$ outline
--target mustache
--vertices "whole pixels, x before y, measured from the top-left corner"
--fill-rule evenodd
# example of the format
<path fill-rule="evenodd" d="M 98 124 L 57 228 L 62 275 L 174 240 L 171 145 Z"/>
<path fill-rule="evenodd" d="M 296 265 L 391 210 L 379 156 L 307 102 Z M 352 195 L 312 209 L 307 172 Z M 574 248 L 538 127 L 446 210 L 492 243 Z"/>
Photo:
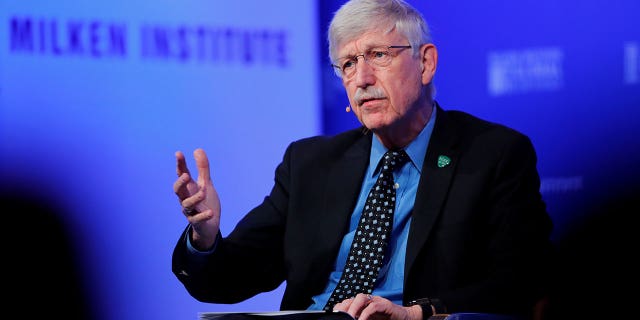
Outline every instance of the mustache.
<path fill-rule="evenodd" d="M 384 91 L 380 88 L 374 87 L 368 87 L 366 88 L 357 88 L 356 93 L 355 91 L 354 99 L 358 105 L 361 105 L 365 100 L 378 99 L 386 98 Z"/>

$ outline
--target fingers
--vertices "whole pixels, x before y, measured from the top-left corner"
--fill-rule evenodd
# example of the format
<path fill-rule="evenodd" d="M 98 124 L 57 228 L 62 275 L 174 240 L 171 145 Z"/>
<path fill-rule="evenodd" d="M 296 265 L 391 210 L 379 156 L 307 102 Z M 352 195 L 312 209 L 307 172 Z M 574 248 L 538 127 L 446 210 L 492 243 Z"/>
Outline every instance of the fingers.
<path fill-rule="evenodd" d="M 413 314 L 409 313 L 410 307 L 406 307 L 396 304 L 385 298 L 378 296 L 371 296 L 365 308 L 360 313 L 359 320 L 388 319 L 390 320 L 409 319 L 422 319 L 422 312 Z"/>
<path fill-rule="evenodd" d="M 198 191 L 191 196 L 181 199 L 181 204 L 183 208 L 183 213 L 188 216 L 191 216 L 197 214 L 196 206 L 200 203 L 204 201 L 206 197 L 206 185 L 201 187 Z"/>
<path fill-rule="evenodd" d="M 199 184 L 206 184 L 210 179 L 210 171 L 208 158 L 206 154 L 203 149 L 199 148 L 194 151 L 194 157 L 196 162 L 196 166 L 198 170 L 198 180 Z"/>
<path fill-rule="evenodd" d="M 373 296 L 369 294 L 364 294 L 360 293 L 354 297 L 343 301 L 335 305 L 333 311 L 345 311 L 354 318 L 360 320 L 386 319 L 391 320 L 408 319 L 412 316 L 409 312 L 409 308 L 398 305 L 389 300 L 379 296 Z M 413 317 L 417 319 L 419 317 Z"/>
<path fill-rule="evenodd" d="M 364 294 L 360 293 L 361 294 L 356 295 L 353 300 L 349 308 L 348 314 L 349 313 L 353 313 L 355 317 L 360 317 L 361 314 L 366 307 L 371 303 L 373 299 L 372 295 L 368 294 Z"/>
<path fill-rule="evenodd" d="M 190 194 L 188 188 L 188 184 L 191 180 L 189 173 L 182 173 L 174 183 L 173 188 L 173 189 L 175 193 L 178 197 L 180 201 L 181 201 L 190 196 Z"/>
<path fill-rule="evenodd" d="M 180 151 L 176 151 L 175 154 L 177 164 L 176 166 L 176 170 L 177 176 L 181 176 L 184 173 L 189 173 L 189 171 L 187 167 L 186 160 L 184 154 Z"/>
<path fill-rule="evenodd" d="M 211 210 L 205 210 L 201 212 L 194 211 L 194 214 L 190 215 L 187 216 L 187 220 L 188 220 L 190 224 L 195 225 L 210 219 L 213 217 L 213 211 Z"/>
<path fill-rule="evenodd" d="M 175 192 L 182 207 L 182 212 L 192 224 L 211 220 L 211 225 L 217 228 L 220 212 L 220 205 L 217 193 L 211 182 L 208 158 L 204 150 L 199 148 L 193 152 L 198 173 L 197 181 L 192 177 L 187 167 L 185 156 L 180 150 L 175 153 L 176 161 L 176 171 L 178 178 L 174 183 L 173 187 Z"/>
<path fill-rule="evenodd" d="M 360 318 L 361 314 L 369 305 L 373 301 L 373 297 L 369 294 L 365 294 L 359 293 L 353 298 L 346 299 L 339 303 L 334 306 L 334 311 L 343 311 L 349 313 L 352 317 L 356 318 Z"/>
<path fill-rule="evenodd" d="M 199 189 L 196 184 L 192 179 L 190 171 L 189 171 L 184 153 L 180 151 L 175 151 L 176 163 L 176 171 L 178 178 L 174 184 L 173 188 L 180 201 L 182 201 L 189 197 L 194 195 Z M 194 152 L 194 156 L 198 170 L 198 183 L 201 187 L 207 184 L 210 180 L 209 166 L 208 159 L 203 149 L 196 149 Z"/>
<path fill-rule="evenodd" d="M 373 317 L 373 315 L 378 313 L 377 305 L 375 301 L 373 296 L 369 295 L 368 301 L 361 311 L 358 317 L 361 320 L 368 320 Z M 382 318 L 388 319 L 391 317 L 384 317 Z"/>
<path fill-rule="evenodd" d="M 190 196 L 188 188 L 188 184 L 191 180 L 190 174 L 187 166 L 186 161 L 184 154 L 180 151 L 175 151 L 176 163 L 176 172 L 178 179 L 174 182 L 173 189 L 175 193 L 179 198 L 180 201 Z"/>

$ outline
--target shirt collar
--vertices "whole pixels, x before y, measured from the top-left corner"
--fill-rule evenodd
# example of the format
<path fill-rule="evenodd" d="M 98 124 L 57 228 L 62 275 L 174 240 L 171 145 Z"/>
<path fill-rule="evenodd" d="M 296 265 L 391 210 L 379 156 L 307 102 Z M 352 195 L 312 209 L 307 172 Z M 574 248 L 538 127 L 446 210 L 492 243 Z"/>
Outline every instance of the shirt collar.
<path fill-rule="evenodd" d="M 434 104 L 432 113 L 429 120 L 418 136 L 405 148 L 405 150 L 409 157 L 413 166 L 420 174 L 422 168 L 427 149 L 435 123 L 437 109 Z M 370 178 L 376 174 L 377 165 L 386 151 L 388 150 L 377 138 L 373 137 L 372 141 L 368 173 Z"/>

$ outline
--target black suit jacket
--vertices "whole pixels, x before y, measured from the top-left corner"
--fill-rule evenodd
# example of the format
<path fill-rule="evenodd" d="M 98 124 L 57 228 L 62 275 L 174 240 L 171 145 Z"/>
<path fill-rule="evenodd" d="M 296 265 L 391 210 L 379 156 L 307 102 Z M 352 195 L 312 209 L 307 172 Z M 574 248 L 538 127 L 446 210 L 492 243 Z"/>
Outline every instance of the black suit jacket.
<path fill-rule="evenodd" d="M 438 106 L 436 122 L 426 154 L 412 215 L 405 262 L 404 302 L 425 297 L 440 299 L 451 312 L 523 313 L 531 310 L 534 302 L 543 295 L 549 262 L 551 222 L 540 194 L 535 151 L 529 139 L 524 135 L 504 126 L 487 122 L 460 111 L 445 111 Z M 273 189 L 263 202 L 244 217 L 227 238 L 220 237 L 214 254 L 208 258 L 203 269 L 190 264 L 183 232 L 173 254 L 173 271 L 192 296 L 201 301 L 220 303 L 236 303 L 262 292 L 273 290 L 286 280 L 286 287 L 281 305 L 282 310 L 306 309 L 312 302 L 311 297 L 321 292 L 325 286 L 357 200 L 368 163 L 372 136 L 361 128 L 330 137 L 311 137 L 290 144 L 276 170 Z M 451 158 L 450 164 L 443 167 L 437 166 L 440 154 Z"/>

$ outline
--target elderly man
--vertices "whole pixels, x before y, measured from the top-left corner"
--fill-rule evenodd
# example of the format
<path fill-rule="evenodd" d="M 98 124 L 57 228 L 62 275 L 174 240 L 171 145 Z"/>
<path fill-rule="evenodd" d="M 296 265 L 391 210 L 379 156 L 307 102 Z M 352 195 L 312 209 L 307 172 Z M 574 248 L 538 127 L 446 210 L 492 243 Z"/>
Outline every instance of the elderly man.
<path fill-rule="evenodd" d="M 530 315 L 536 301 L 544 296 L 551 245 L 549 239 L 552 226 L 540 194 L 535 151 L 528 137 L 518 132 L 459 111 L 444 110 L 435 100 L 433 81 L 439 57 L 422 14 L 401 0 L 351 0 L 337 11 L 329 27 L 329 52 L 333 65 L 345 88 L 353 111 L 363 126 L 331 137 L 312 137 L 291 143 L 276 170 L 274 187 L 261 204 L 249 212 L 226 238 L 219 233 L 220 203 L 209 175 L 209 164 L 203 149 L 194 152 L 199 177 L 192 179 L 182 152 L 176 152 L 178 180 L 173 185 L 189 224 L 177 243 L 173 256 L 173 271 L 192 296 L 201 301 L 233 304 L 287 283 L 281 305 L 282 310 L 340 310 L 360 319 L 425 319 L 436 313 L 473 312 L 519 315 Z"/>

